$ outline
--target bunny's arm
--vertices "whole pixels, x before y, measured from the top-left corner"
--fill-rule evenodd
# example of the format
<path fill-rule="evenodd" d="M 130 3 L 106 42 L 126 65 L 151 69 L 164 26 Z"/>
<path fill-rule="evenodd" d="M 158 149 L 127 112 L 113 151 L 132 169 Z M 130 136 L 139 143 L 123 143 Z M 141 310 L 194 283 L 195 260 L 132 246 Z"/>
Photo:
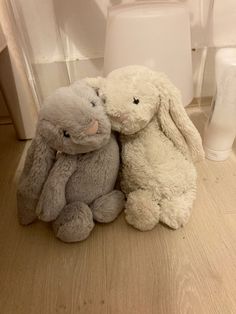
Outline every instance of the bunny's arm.
<path fill-rule="evenodd" d="M 122 167 L 122 175 L 121 182 L 122 190 L 127 194 L 133 191 L 143 188 L 148 189 L 151 181 L 156 187 L 155 191 L 159 198 L 159 188 L 156 183 L 154 171 L 153 160 L 153 145 L 148 145 L 148 143 L 152 143 L 148 140 L 153 133 L 155 140 L 158 135 L 155 131 L 153 123 L 150 123 L 145 129 L 137 134 L 129 136 L 121 136 L 122 152 L 121 152 L 123 164 Z"/>
<path fill-rule="evenodd" d="M 66 205 L 65 188 L 68 181 L 71 176 L 75 171 L 77 167 L 77 155 L 67 155 L 62 153 L 58 155 L 58 158 L 50 172 L 47 180 L 45 183 L 37 205 L 36 212 L 40 220 L 46 221 L 50 221 L 55 220 L 65 205 Z"/>

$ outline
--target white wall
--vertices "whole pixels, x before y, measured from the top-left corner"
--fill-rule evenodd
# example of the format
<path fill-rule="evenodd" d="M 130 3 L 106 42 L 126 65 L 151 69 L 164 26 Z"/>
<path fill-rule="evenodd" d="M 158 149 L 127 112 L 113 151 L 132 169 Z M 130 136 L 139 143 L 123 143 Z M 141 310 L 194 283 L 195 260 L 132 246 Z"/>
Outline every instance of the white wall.
<path fill-rule="evenodd" d="M 6 97 L 9 111 L 11 111 L 11 117 L 14 123 L 17 135 L 21 139 L 25 139 L 30 138 L 34 135 L 36 123 L 38 115 L 38 109 L 36 106 L 37 103 L 30 87 L 31 81 L 29 79 L 28 71 L 22 49 L 22 43 L 20 33 L 21 29 L 16 24 L 10 0 L 0 0 L 0 20 L 2 28 L 6 38 L 7 45 L 7 49 L 4 49 L 1 54 L 0 73 L 1 85 Z"/>
<path fill-rule="evenodd" d="M 31 57 L 40 85 L 42 93 L 45 96 L 58 86 L 65 85 L 74 80 L 89 75 L 95 75 L 102 74 L 103 55 L 105 38 L 106 17 L 108 6 L 119 3 L 136 2 L 132 0 L 123 1 L 115 0 L 39 0 L 17 0 L 21 14 L 21 25 L 27 32 L 27 40 L 31 49 Z M 214 47 L 227 46 L 236 44 L 236 0 L 215 0 L 214 12 L 213 17 L 210 21 L 208 31 L 206 22 L 208 17 L 211 0 L 179 0 L 189 7 L 192 32 L 192 47 L 197 49 L 193 53 L 193 65 L 195 92 L 195 96 L 199 96 L 197 94 L 199 79 L 199 71 L 201 60 L 201 48 L 207 45 L 213 48 L 209 51 L 207 63 L 207 68 L 203 93 L 204 96 L 212 95 L 214 90 L 214 55 L 215 51 Z"/>
<path fill-rule="evenodd" d="M 0 117 L 4 117 L 9 115 L 6 105 L 4 101 L 4 99 L 2 95 L 1 90 L 0 91 Z M 5 37 L 2 30 L 1 25 L 0 26 L 0 55 L 3 50 L 4 50 L 6 46 L 6 42 Z M 1 55 L 0 58 L 1 60 Z"/>

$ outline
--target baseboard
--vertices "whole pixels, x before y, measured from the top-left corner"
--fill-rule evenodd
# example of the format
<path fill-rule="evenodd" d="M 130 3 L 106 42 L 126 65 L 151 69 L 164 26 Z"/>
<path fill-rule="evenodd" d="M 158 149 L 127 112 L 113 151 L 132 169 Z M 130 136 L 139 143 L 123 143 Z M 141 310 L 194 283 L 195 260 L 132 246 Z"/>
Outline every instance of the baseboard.
<path fill-rule="evenodd" d="M 207 96 L 209 97 L 194 97 L 192 101 L 187 107 L 193 107 L 206 106 L 210 106 L 212 101 L 212 96 Z"/>
<path fill-rule="evenodd" d="M 0 116 L 0 125 L 3 125 L 12 124 L 12 121 L 10 117 L 8 116 Z"/>

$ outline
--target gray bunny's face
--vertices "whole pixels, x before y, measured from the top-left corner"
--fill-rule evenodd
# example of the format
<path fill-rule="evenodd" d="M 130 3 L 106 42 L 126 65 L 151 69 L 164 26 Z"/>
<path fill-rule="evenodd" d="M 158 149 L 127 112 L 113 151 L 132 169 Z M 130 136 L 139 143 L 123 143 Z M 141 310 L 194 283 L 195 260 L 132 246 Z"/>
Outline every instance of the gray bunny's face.
<path fill-rule="evenodd" d="M 50 147 L 56 150 L 69 154 L 87 153 L 98 149 L 105 145 L 109 141 L 111 130 L 111 126 L 108 118 L 105 113 L 101 99 L 100 99 L 92 88 L 82 81 L 79 81 L 68 87 L 61 88 L 48 98 L 45 105 L 40 112 L 38 131 Z"/>

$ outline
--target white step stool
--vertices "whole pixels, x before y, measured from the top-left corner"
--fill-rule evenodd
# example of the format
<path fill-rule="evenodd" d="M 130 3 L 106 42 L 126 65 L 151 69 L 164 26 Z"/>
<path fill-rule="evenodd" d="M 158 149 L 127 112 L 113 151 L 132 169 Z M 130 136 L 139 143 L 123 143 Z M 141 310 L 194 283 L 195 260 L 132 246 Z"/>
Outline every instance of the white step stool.
<path fill-rule="evenodd" d="M 192 64 L 189 14 L 185 5 L 180 3 L 173 3 L 162 2 L 146 1 L 144 2 L 118 5 L 110 8 L 108 13 L 105 50 L 104 59 L 104 75 L 117 68 L 129 65 L 143 65 L 157 71 L 165 72 L 171 80 L 181 91 L 184 107 L 192 101 L 193 93 Z"/>

